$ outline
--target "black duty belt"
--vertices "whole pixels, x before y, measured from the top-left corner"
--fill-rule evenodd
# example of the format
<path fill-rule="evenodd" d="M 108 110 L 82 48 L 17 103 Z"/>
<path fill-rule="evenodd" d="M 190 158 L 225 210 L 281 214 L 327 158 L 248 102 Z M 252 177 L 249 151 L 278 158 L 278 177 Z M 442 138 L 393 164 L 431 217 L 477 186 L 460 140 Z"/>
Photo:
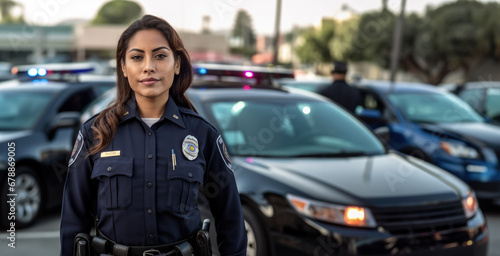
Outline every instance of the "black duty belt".
<path fill-rule="evenodd" d="M 98 234 L 92 238 L 92 250 L 95 255 L 130 256 L 190 256 L 194 255 L 193 245 L 196 245 L 194 236 L 178 242 L 168 244 L 151 246 L 128 246 L 119 244 L 106 237 L 100 232 L 98 230 Z"/>

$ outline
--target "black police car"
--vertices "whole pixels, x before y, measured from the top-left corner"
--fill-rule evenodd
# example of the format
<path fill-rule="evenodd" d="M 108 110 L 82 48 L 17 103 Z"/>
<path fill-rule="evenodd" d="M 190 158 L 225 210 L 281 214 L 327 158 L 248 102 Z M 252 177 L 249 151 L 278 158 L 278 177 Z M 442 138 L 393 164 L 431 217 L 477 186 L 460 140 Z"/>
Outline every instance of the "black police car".
<path fill-rule="evenodd" d="M 84 107 L 104 92 L 115 86 L 114 78 L 86 76 L 80 73 L 91 71 L 92 67 L 82 64 L 54 64 L 36 67 L 28 66 L 16 67 L 18 79 L 0 83 L 0 140 L 1 144 L 0 151 L 0 196 L 2 203 L 0 207 L 0 221 L 3 226 L 9 226 L 14 222 L 17 229 L 28 226 L 34 222 L 39 214 L 44 210 L 60 205 L 67 162 L 75 140 L 75 132 L 79 127 L 79 118 Z M 16 203 L 7 204 L 7 201 Z"/>
<path fill-rule="evenodd" d="M 470 255 L 483 256 L 487 254 L 488 233 L 485 219 L 470 188 L 460 180 L 435 166 L 415 158 L 390 151 L 381 142 L 366 126 L 340 107 L 314 94 L 294 89 L 285 89 L 267 82 L 270 77 L 275 78 L 291 76 L 289 72 L 273 70 L 215 65 L 194 66 L 197 76 L 193 85 L 186 93 L 200 114 L 216 126 L 223 136 L 229 152 L 240 194 L 248 237 L 247 255 L 454 255 Z M 107 98 L 101 100 L 100 105 L 106 105 L 113 98 L 111 93 Z M 207 206 L 202 199 L 201 207 Z M 241 82 L 240 76 L 248 78 Z"/>

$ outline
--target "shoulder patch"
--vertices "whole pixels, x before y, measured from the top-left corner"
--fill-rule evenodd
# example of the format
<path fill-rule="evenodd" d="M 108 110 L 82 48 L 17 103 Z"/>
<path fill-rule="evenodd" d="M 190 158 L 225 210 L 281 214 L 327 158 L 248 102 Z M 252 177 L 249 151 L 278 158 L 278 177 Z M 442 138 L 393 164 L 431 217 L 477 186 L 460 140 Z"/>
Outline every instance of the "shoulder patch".
<path fill-rule="evenodd" d="M 226 147 L 221 135 L 220 134 L 216 141 L 217 146 L 223 160 L 227 167 L 232 171 L 232 164 Z"/>
<path fill-rule="evenodd" d="M 68 167 L 72 165 L 75 162 L 79 155 L 83 146 L 84 142 L 83 136 L 80 130 L 79 132 L 73 148 L 70 159 L 68 163 Z"/>

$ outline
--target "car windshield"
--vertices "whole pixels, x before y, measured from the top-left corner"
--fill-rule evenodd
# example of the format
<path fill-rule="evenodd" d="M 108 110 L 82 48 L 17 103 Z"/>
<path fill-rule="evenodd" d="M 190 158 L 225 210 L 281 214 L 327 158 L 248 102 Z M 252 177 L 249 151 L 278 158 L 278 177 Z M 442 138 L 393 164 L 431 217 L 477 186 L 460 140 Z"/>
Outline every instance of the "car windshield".
<path fill-rule="evenodd" d="M 45 92 L 11 91 L 0 91 L 0 115 L 0 131 L 11 131 L 31 129 L 49 105 L 54 95 L 53 93 Z"/>
<path fill-rule="evenodd" d="M 472 122 L 484 122 L 480 115 L 476 112 L 465 102 L 452 94 L 444 93 L 395 93 L 388 96 L 390 100 L 403 114 L 409 120 L 418 123 L 449 123 Z"/>
<path fill-rule="evenodd" d="M 386 151 L 380 141 L 361 123 L 355 118 L 335 105 L 325 102 L 309 101 L 229 101 L 227 102 L 217 102 L 209 104 L 209 109 L 217 125 L 221 130 L 229 151 L 232 155 L 247 156 L 274 157 L 339 157 L 382 154 Z"/>
<path fill-rule="evenodd" d="M 492 88 L 488 90 L 488 91 L 485 109 L 486 113 L 487 116 L 494 121 L 499 122 L 500 122 L 500 88 Z"/>

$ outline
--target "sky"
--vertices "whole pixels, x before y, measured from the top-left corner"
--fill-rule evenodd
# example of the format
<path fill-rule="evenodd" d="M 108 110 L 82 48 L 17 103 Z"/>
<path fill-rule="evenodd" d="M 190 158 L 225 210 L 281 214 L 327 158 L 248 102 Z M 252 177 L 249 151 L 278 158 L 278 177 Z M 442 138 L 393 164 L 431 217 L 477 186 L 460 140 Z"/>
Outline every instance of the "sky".
<path fill-rule="evenodd" d="M 145 0 L 137 1 L 141 5 L 146 13 L 162 17 L 178 30 L 201 31 L 203 16 L 210 16 L 209 29 L 214 30 L 228 30 L 232 28 L 237 11 L 244 8 L 251 16 L 255 33 L 259 35 L 263 34 L 272 35 L 274 30 L 276 0 Z M 294 26 L 306 26 L 319 24 L 321 17 L 332 17 L 340 12 L 343 4 L 347 4 L 350 8 L 359 13 L 380 9 L 382 5 L 382 0 L 282 0 L 282 7 L 280 31 L 288 31 Z M 71 19 L 92 19 L 100 7 L 110 0 L 14 0 L 24 6 L 25 17 L 28 23 L 34 25 L 54 25 L 64 20 Z M 424 13 L 427 5 L 437 6 L 455 0 L 406 0 L 405 12 L 413 12 Z M 399 13 L 401 9 L 401 0 L 388 0 L 389 9 Z M 484 2 L 493 2 L 493 0 L 480 0 Z"/>

